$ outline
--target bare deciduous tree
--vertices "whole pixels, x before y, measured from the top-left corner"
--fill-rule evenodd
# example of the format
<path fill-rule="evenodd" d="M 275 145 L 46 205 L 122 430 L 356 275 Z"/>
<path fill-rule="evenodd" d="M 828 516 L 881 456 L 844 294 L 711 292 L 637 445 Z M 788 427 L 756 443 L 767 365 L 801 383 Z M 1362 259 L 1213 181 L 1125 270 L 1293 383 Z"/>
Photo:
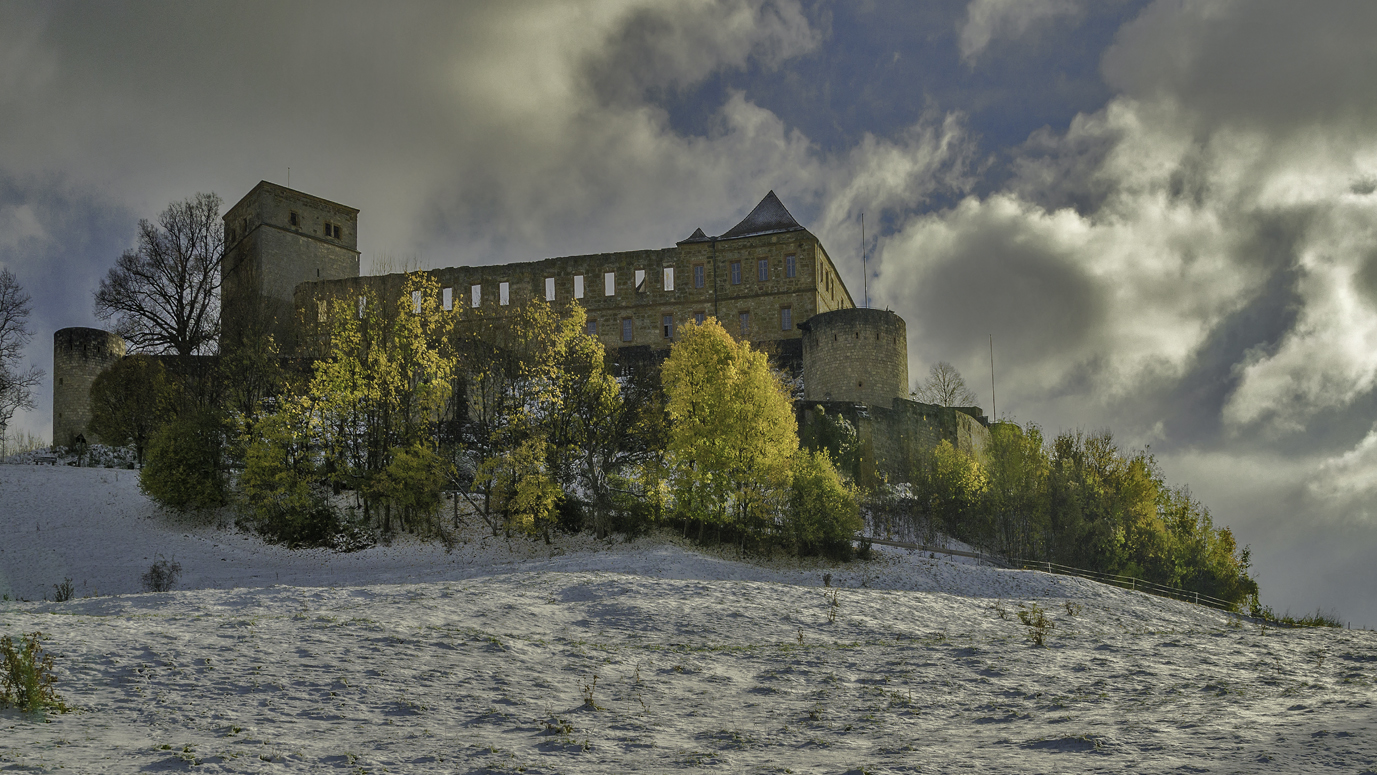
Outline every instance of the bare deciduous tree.
<path fill-rule="evenodd" d="M 224 244 L 223 223 L 220 218 L 221 199 L 216 195 L 202 193 L 187 201 L 172 203 L 160 216 L 157 224 L 141 219 L 137 248 L 123 253 L 95 293 L 95 314 L 103 320 L 116 318 L 115 330 L 138 350 L 155 353 L 172 352 L 184 356 L 206 351 L 214 345 L 219 332 L 219 291 Z"/>
<path fill-rule="evenodd" d="M 959 372 L 947 362 L 939 362 L 932 367 L 926 381 L 916 387 L 912 394 L 915 399 L 921 402 L 943 406 L 973 406 L 977 400 L 973 392 L 969 390 Z"/>
<path fill-rule="evenodd" d="M 34 366 L 24 372 L 19 365 L 25 348 L 31 339 L 32 331 L 27 327 L 30 310 L 30 297 L 23 291 L 14 274 L 7 269 L 0 269 L 0 458 L 6 454 L 5 443 L 9 422 L 16 410 L 33 407 L 32 392 L 45 374 Z"/>

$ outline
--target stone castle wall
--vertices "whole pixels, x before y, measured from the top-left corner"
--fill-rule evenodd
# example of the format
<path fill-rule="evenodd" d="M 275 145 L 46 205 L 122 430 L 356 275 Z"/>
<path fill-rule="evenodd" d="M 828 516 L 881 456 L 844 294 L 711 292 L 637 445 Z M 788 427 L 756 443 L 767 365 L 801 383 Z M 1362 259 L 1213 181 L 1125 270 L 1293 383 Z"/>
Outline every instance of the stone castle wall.
<path fill-rule="evenodd" d="M 855 475 L 858 482 L 869 486 L 882 478 L 891 482 L 908 481 L 915 466 L 943 441 L 948 441 L 957 449 L 973 456 L 981 456 L 989 437 L 988 421 L 979 407 L 944 407 L 896 398 L 889 407 L 834 401 L 803 401 L 796 404 L 801 431 L 810 424 L 822 421 L 817 412 L 819 407 L 825 415 L 844 418 L 855 428 L 860 457 Z"/>
<path fill-rule="evenodd" d="M 448 298 L 450 311 L 460 312 L 476 308 L 495 316 L 532 300 L 546 300 L 560 306 L 576 301 L 585 309 L 593 331 L 609 350 L 627 347 L 669 348 L 681 326 L 706 317 L 716 317 L 730 333 L 764 347 L 801 337 L 800 323 L 821 312 L 852 303 L 818 239 L 804 230 L 726 240 L 681 243 L 671 248 L 573 256 L 494 266 L 454 267 L 427 271 L 440 284 L 441 304 Z M 305 282 L 296 289 L 296 313 L 306 325 L 319 325 L 327 299 L 359 296 L 365 287 L 384 299 L 397 299 L 405 282 L 402 274 Z M 793 353 L 798 344 L 781 346 Z"/>
<path fill-rule="evenodd" d="M 357 250 L 357 210 L 345 206 L 263 181 L 224 215 L 227 250 L 222 271 L 223 339 L 228 342 L 263 332 L 273 334 L 285 352 L 291 348 L 295 318 L 293 302 L 296 289 L 303 282 L 358 277 L 360 256 Z"/>
<path fill-rule="evenodd" d="M 58 330 L 54 336 L 53 384 L 53 444 L 61 446 L 70 446 L 78 435 L 83 435 L 88 443 L 96 443 L 97 439 L 87 428 L 91 418 L 89 394 L 91 385 L 100 373 L 123 357 L 126 351 L 125 340 L 116 334 L 98 329 L 74 327 Z"/>
<path fill-rule="evenodd" d="M 885 310 L 854 308 L 823 313 L 809 319 L 802 325 L 805 401 L 840 401 L 888 407 L 895 398 L 908 398 L 907 327 L 898 314 Z"/>

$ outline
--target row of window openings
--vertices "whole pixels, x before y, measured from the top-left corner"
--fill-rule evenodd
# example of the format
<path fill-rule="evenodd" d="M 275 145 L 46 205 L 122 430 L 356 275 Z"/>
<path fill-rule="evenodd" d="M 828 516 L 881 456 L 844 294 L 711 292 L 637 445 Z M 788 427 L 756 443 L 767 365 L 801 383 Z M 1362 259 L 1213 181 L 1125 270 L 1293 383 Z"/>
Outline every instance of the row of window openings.
<path fill-rule="evenodd" d="M 621 337 L 622 342 L 630 342 L 634 340 L 634 318 L 626 317 L 620 319 Z M 674 316 L 670 314 L 662 315 L 661 332 L 663 339 L 673 339 L 675 335 L 675 325 Z M 785 306 L 780 308 L 780 320 L 781 330 L 785 331 L 792 330 L 792 307 Z M 749 332 L 750 326 L 750 312 L 740 312 L 738 316 L 740 331 L 743 335 Z M 590 335 L 595 336 L 599 334 L 598 321 L 594 319 L 587 322 L 585 331 Z M 706 321 L 706 312 L 696 312 L 693 317 L 696 324 L 701 325 Z"/>
<path fill-rule="evenodd" d="M 616 287 L 615 272 L 604 273 L 604 296 L 614 296 Z M 482 291 L 482 284 L 470 285 L 470 303 L 473 308 L 481 307 Z M 583 275 L 575 275 L 573 279 L 574 298 L 580 299 L 585 297 L 585 284 Z M 499 287 L 499 305 L 505 306 L 510 304 L 510 282 L 500 282 Z M 674 269 L 666 266 L 663 270 L 663 286 L 666 291 L 674 291 Z M 556 297 L 555 278 L 545 278 L 545 300 L 554 301 Z M 453 309 L 453 287 L 443 288 L 443 308 L 448 311 Z M 635 270 L 635 279 L 637 292 L 645 292 L 645 270 Z M 695 287 L 704 287 L 703 266 L 695 266 Z M 412 297 L 418 312 L 420 307 L 419 291 Z M 739 276 L 739 262 L 733 264 L 735 275 Z"/>
<path fill-rule="evenodd" d="M 614 296 L 616 291 L 616 272 L 606 272 L 604 276 L 604 296 Z M 573 295 L 577 300 L 585 297 L 585 275 L 575 275 L 573 279 Z M 673 291 L 675 287 L 674 268 L 664 267 L 662 282 L 664 291 Z M 482 284 L 470 285 L 471 307 L 476 308 L 481 307 Z M 499 305 L 510 305 L 510 284 L 502 281 L 499 285 Z M 705 284 L 705 268 L 701 265 L 694 265 L 694 288 L 703 288 Z M 555 278 L 545 278 L 545 300 L 554 301 L 556 297 Z M 645 292 L 646 270 L 635 270 L 634 278 L 637 292 Z M 797 276 L 794 255 L 786 256 L 786 277 Z M 444 288 L 443 293 L 443 305 L 445 310 L 451 310 L 453 306 L 452 288 Z M 761 259 L 759 263 L 758 275 L 761 282 L 768 280 L 768 260 Z M 732 262 L 731 269 L 734 284 L 740 284 L 740 262 Z M 414 299 L 419 312 L 419 295 Z"/>
<path fill-rule="evenodd" d="M 780 325 L 782 331 L 793 330 L 791 306 L 780 307 Z M 674 338 L 674 320 L 672 315 L 664 315 L 662 319 L 662 336 L 667 339 Z M 623 318 L 621 322 L 622 341 L 633 341 L 633 318 Z M 738 317 L 741 334 L 745 334 L 749 329 L 750 312 L 741 312 Z M 452 310 L 452 287 L 442 289 L 442 301 L 444 309 Z M 503 281 L 500 285 L 500 304 L 505 305 L 509 303 L 509 284 Z M 412 293 L 413 312 L 420 313 L 423 296 L 419 290 Z M 481 302 L 481 286 L 476 284 L 472 287 L 473 295 L 473 304 L 476 308 Z M 598 335 L 598 320 L 589 320 L 587 324 L 587 334 Z M 361 319 L 365 313 L 366 297 L 358 297 L 358 314 Z M 700 325 L 704 323 L 706 318 L 706 312 L 696 312 L 694 315 L 695 323 Z M 552 279 L 546 283 L 553 283 Z"/>

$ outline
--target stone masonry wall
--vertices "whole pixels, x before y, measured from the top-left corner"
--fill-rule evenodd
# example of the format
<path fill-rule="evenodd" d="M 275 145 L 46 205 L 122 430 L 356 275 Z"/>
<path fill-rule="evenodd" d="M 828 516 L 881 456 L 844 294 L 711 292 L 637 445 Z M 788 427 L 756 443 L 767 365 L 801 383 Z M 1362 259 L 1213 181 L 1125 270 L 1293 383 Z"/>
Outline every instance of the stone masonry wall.
<path fill-rule="evenodd" d="M 95 435 L 86 428 L 91 418 L 89 396 L 90 387 L 100 373 L 124 356 L 126 349 L 125 341 L 116 334 L 97 329 L 74 327 L 58 330 L 54 336 L 53 386 L 53 444 L 60 446 L 70 446 L 79 434 L 83 434 L 88 443 L 96 443 Z"/>
<path fill-rule="evenodd" d="M 840 401 L 866 404 L 886 409 L 895 398 L 906 398 L 908 394 L 908 373 L 906 327 L 903 319 L 891 311 L 870 309 L 847 309 L 820 314 L 808 320 L 802 327 L 805 399 L 811 401 Z"/>
<path fill-rule="evenodd" d="M 853 473 L 862 484 L 872 484 L 882 477 L 891 482 L 908 481 L 914 466 L 943 440 L 948 441 L 959 450 L 975 456 L 981 455 L 988 439 L 987 421 L 978 407 L 943 407 L 901 399 L 893 400 L 891 407 L 832 401 L 803 400 L 796 405 L 800 426 L 817 421 L 813 409 L 820 406 L 827 415 L 845 417 L 856 429 L 861 455 L 859 470 Z"/>
<path fill-rule="evenodd" d="M 576 299 L 584 308 L 597 336 L 609 350 L 625 347 L 668 348 L 680 327 L 701 317 L 718 317 L 726 330 L 762 346 L 800 338 L 799 324 L 815 315 L 823 295 L 819 288 L 836 270 L 815 237 L 806 231 L 685 244 L 670 248 L 574 256 L 495 266 L 458 267 L 428 270 L 441 286 L 441 302 L 447 288 L 452 310 L 473 309 L 476 287 L 478 307 L 488 314 L 502 315 L 504 310 L 538 298 L 562 306 Z M 324 298 L 356 296 L 365 285 L 384 298 L 397 294 L 402 286 L 402 274 L 329 281 L 306 281 L 297 287 L 295 305 L 301 321 L 318 324 Z M 850 304 L 844 285 L 834 279 L 825 303 Z M 794 277 L 787 276 L 790 256 L 794 267 Z M 765 261 L 764 280 L 760 279 L 760 261 Z"/>
<path fill-rule="evenodd" d="M 295 319 L 293 302 L 296 287 L 304 282 L 358 277 L 360 256 L 357 250 L 357 210 L 263 181 L 224 215 L 227 249 L 222 276 L 222 300 L 225 340 L 230 343 L 249 332 L 264 331 L 274 334 L 284 351 L 290 349 Z"/>

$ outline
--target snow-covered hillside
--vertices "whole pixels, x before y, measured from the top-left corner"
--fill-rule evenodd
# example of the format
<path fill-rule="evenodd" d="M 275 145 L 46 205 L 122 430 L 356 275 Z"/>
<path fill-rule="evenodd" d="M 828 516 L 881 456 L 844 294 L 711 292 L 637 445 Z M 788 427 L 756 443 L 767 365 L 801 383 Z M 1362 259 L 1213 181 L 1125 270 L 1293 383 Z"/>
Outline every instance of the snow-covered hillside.
<path fill-rule="evenodd" d="M 724 772 L 1107 771 L 1377 772 L 1377 634 L 1361 631 L 1264 629 L 1212 610 L 1066 578 L 883 552 L 876 561 L 834 568 L 819 562 L 745 563 L 665 536 L 612 545 L 577 536 L 546 544 L 471 538 L 454 551 L 402 542 L 350 555 L 285 551 L 229 530 L 177 525 L 157 515 L 126 470 L 0 466 L 0 592 L 35 600 L 69 577 L 81 598 L 64 603 L 0 602 L 0 634 L 44 631 L 57 666 L 59 692 L 77 711 L 38 722 L 13 710 L 0 711 L 0 767 L 104 773 L 143 770 L 409 772 L 657 772 L 701 767 Z M 160 553 L 183 566 L 178 592 L 138 595 L 139 577 Z M 1032 645 L 1016 615 L 1020 604 L 1046 608 L 1056 624 L 1045 649 Z M 825 572 L 838 589 L 835 608 L 821 582 Z"/>

